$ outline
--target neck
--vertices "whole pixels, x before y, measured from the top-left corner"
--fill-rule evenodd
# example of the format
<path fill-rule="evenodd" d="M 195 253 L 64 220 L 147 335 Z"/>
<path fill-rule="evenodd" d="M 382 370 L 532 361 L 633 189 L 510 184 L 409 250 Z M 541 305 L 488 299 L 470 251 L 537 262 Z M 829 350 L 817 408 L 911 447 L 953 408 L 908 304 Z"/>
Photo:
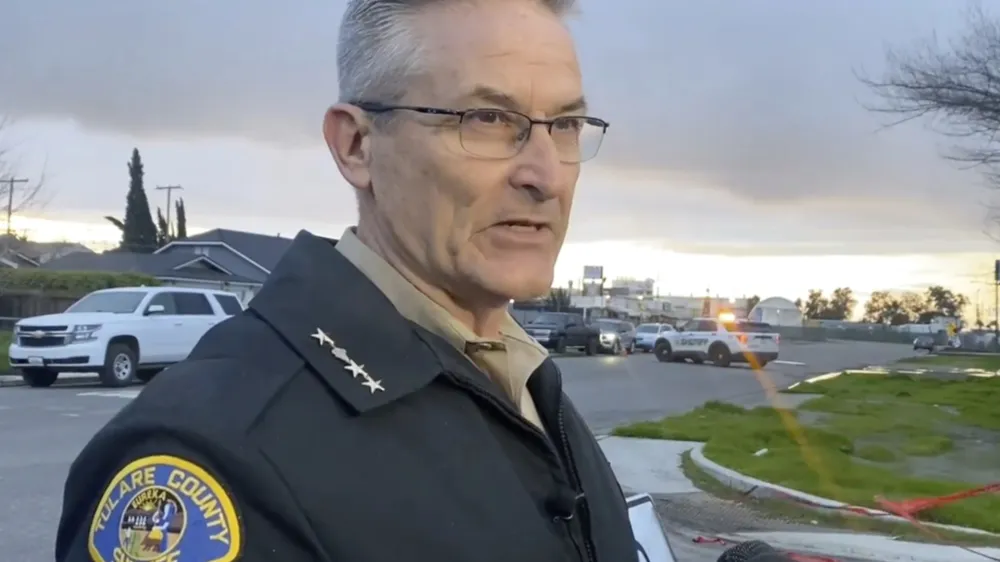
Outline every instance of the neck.
<path fill-rule="evenodd" d="M 500 333 L 500 328 L 505 317 L 508 313 L 506 299 L 498 304 L 483 306 L 476 306 L 469 304 L 469 300 L 458 299 L 452 293 L 428 281 L 426 277 L 417 273 L 418 268 L 409 266 L 406 259 L 401 256 L 401 252 L 394 251 L 394 245 L 377 228 L 372 228 L 363 221 L 359 221 L 357 235 L 360 241 L 389 264 L 421 292 L 441 307 L 478 337 L 496 339 Z"/>

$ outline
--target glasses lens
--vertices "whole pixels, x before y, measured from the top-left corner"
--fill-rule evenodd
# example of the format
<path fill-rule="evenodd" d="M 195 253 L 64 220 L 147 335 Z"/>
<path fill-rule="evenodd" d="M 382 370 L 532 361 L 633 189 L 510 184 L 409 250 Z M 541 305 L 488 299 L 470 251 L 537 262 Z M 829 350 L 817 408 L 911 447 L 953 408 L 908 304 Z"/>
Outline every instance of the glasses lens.
<path fill-rule="evenodd" d="M 467 112 L 464 116 L 459 129 L 460 141 L 464 149 L 471 154 L 479 157 L 500 159 L 513 157 L 519 152 L 531 133 L 531 120 L 522 114 L 502 110 L 486 109 L 478 109 Z M 595 157 L 602 143 L 606 127 L 604 122 L 596 118 L 568 116 L 557 118 L 553 121 L 549 133 L 557 150 L 561 163 L 579 163 Z"/>
<path fill-rule="evenodd" d="M 502 110 L 478 109 L 467 112 L 464 116 L 459 129 L 461 144 L 466 151 L 476 156 L 487 158 L 508 158 L 517 154 L 530 131 L 530 121 L 523 115 Z"/>
<path fill-rule="evenodd" d="M 550 134 L 559 153 L 560 159 L 563 163 L 578 163 L 586 161 L 596 156 L 602 143 L 605 131 L 605 123 L 599 119 L 579 116 L 557 118 L 553 123 Z"/>

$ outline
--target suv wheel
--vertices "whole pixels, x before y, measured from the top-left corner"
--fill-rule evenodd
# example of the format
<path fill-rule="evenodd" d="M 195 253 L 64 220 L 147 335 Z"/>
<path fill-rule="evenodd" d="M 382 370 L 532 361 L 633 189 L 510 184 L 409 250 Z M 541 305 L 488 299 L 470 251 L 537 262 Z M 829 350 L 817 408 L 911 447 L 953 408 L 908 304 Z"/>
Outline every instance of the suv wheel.
<path fill-rule="evenodd" d="M 655 343 L 654 352 L 659 362 L 669 362 L 673 360 L 672 348 L 668 342 L 664 341 Z"/>
<path fill-rule="evenodd" d="M 554 351 L 560 354 L 565 353 L 566 349 L 566 345 L 565 338 L 559 337 L 556 341 L 554 347 Z"/>
<path fill-rule="evenodd" d="M 108 346 L 104 367 L 100 374 L 101 383 L 105 386 L 112 387 L 122 387 L 130 384 L 136 379 L 137 355 L 132 346 L 122 343 L 115 343 Z"/>

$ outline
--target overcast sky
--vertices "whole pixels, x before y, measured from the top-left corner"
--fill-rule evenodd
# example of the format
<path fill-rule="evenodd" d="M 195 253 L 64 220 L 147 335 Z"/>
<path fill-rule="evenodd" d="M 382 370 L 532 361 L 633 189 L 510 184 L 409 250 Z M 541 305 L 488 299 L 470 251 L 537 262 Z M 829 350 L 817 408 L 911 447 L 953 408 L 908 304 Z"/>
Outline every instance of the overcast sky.
<path fill-rule="evenodd" d="M 860 107 L 868 95 L 855 76 L 857 70 L 879 75 L 887 45 L 906 47 L 936 32 L 944 38 L 963 28 L 966 7 L 961 0 L 700 0 L 584 0 L 582 15 L 574 24 L 593 113 L 613 123 L 600 157 L 586 165 L 570 235 L 575 241 L 637 239 L 680 251 L 784 254 L 921 253 L 993 248 L 982 232 L 987 192 L 974 172 L 960 170 L 939 158 L 944 140 L 916 125 L 878 132 L 881 120 Z M 182 183 L 193 221 L 246 221 L 268 214 L 266 229 L 353 222 L 353 199 L 323 148 L 319 125 L 325 108 L 336 99 L 335 40 L 344 1 L 180 0 L 157 2 L 114 0 L 5 0 L 0 3 L 0 112 L 17 119 L 5 138 L 14 141 L 29 174 L 45 159 L 54 198 L 50 212 L 85 215 L 120 211 L 127 183 L 125 164 L 133 145 L 143 152 L 149 183 Z"/>

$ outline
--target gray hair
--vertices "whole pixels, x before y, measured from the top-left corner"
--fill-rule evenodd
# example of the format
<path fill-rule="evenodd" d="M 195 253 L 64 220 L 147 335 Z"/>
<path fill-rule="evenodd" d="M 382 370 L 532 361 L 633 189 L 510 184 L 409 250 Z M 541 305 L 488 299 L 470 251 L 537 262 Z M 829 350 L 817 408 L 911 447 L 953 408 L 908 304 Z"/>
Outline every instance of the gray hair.
<path fill-rule="evenodd" d="M 406 79 L 419 71 L 422 60 L 421 42 L 410 23 L 413 17 L 424 7 L 444 2 L 456 2 L 465 0 L 349 0 L 340 28 L 337 49 L 338 78 L 341 101 L 374 101 L 388 103 L 401 99 L 406 90 Z M 577 5 L 577 0 L 534 0 L 559 17 L 564 17 L 573 12 Z M 494 0 L 509 2 L 513 0 Z"/>

